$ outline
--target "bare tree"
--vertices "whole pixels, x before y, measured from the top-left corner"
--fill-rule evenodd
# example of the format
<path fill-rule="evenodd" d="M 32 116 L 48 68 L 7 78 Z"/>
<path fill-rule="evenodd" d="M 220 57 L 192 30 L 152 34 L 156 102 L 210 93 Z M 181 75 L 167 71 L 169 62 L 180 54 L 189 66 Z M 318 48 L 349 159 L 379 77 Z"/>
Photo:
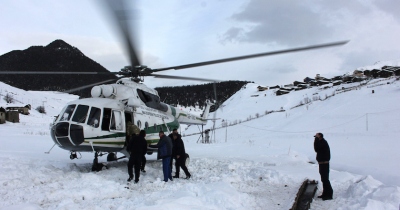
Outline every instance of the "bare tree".
<path fill-rule="evenodd" d="M 14 102 L 14 98 L 13 95 L 12 95 L 8 93 L 7 92 L 6 97 L 5 95 L 3 99 L 8 103 L 13 103 Z"/>

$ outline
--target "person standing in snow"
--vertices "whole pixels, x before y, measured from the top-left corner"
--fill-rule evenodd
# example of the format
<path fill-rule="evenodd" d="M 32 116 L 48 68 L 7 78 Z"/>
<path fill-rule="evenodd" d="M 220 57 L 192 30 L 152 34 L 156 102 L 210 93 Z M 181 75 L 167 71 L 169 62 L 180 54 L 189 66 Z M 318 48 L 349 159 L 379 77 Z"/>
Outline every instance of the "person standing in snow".
<path fill-rule="evenodd" d="M 185 180 L 186 179 L 190 179 L 191 175 L 188 170 L 185 164 L 187 156 L 186 155 L 184 144 L 183 140 L 181 139 L 181 135 L 174 133 L 173 136 L 173 152 L 173 157 L 174 157 L 176 161 L 175 163 L 176 171 L 175 176 L 172 177 L 175 178 L 179 178 L 180 167 L 181 168 L 182 168 L 186 176 Z"/>
<path fill-rule="evenodd" d="M 142 142 L 144 142 L 145 147 L 143 149 L 144 151 L 141 163 L 141 166 L 140 171 L 144 173 L 146 173 L 145 168 L 146 163 L 147 161 L 145 156 L 147 152 L 147 141 L 145 140 L 146 134 L 145 130 L 141 130 L 139 134 L 139 136 Z"/>
<path fill-rule="evenodd" d="M 175 166 L 176 164 L 176 160 L 177 162 L 176 158 L 173 153 L 174 151 L 175 142 L 173 138 L 174 133 L 175 134 L 178 134 L 178 132 L 176 128 L 174 128 L 172 132 L 172 134 L 171 132 L 168 136 L 172 141 L 172 152 L 170 164 L 171 172 L 173 168 L 173 161 L 175 158 Z"/>
<path fill-rule="evenodd" d="M 149 147 L 156 148 L 158 148 L 157 157 L 157 159 L 162 159 L 163 173 L 165 182 L 168 182 L 168 179 L 172 181 L 173 181 L 172 176 L 172 171 L 170 165 L 171 158 L 172 152 L 172 141 L 169 137 L 165 135 L 163 131 L 160 131 L 159 134 L 160 139 L 157 145 L 149 145 Z"/>
<path fill-rule="evenodd" d="M 133 127 L 133 133 L 130 138 L 128 145 L 127 150 L 130 154 L 130 157 L 128 163 L 128 171 L 129 177 L 127 181 L 130 182 L 133 178 L 133 172 L 132 167 L 134 167 L 135 177 L 135 183 L 138 183 L 140 175 L 140 169 L 142 161 L 142 157 L 143 157 L 147 149 L 147 144 L 145 139 L 141 136 L 139 136 L 140 130 L 135 124 Z"/>
<path fill-rule="evenodd" d="M 329 146 L 327 142 L 323 137 L 323 133 L 316 133 L 314 143 L 314 149 L 317 154 L 316 155 L 316 160 L 318 161 L 319 167 L 319 172 L 321 177 L 321 181 L 323 185 L 323 191 L 321 195 L 317 197 L 322 199 L 325 200 L 331 200 L 333 195 L 333 190 L 330 183 L 329 178 L 329 163 L 331 155 L 330 154 L 330 150 Z"/>

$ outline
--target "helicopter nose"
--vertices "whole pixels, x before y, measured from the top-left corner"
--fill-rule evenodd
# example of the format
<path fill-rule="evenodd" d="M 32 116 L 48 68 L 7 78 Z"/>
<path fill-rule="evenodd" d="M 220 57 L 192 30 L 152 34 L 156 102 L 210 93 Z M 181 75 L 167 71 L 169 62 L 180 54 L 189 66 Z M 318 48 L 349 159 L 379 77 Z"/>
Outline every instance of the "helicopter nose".
<path fill-rule="evenodd" d="M 69 148 L 80 145 L 84 140 L 83 127 L 80 125 L 71 124 L 67 122 L 60 122 L 55 125 L 54 130 L 53 128 L 54 133 L 52 134 L 53 140 L 61 146 L 67 148 Z"/>

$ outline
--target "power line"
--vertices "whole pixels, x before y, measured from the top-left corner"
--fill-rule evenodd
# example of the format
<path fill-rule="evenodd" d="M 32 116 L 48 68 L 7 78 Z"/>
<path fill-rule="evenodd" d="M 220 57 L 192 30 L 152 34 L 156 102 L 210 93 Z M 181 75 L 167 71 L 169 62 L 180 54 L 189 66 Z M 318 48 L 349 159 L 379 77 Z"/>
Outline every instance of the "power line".
<path fill-rule="evenodd" d="M 286 133 L 304 133 L 317 132 L 323 130 L 329 129 L 341 126 L 357 120 L 367 115 L 365 114 L 361 116 L 351 120 L 344 123 L 329 127 L 321 129 L 316 130 L 304 131 L 281 131 L 273 130 L 258 128 L 250 126 L 240 124 L 243 126 L 255 129 L 267 131 L 273 132 Z"/>

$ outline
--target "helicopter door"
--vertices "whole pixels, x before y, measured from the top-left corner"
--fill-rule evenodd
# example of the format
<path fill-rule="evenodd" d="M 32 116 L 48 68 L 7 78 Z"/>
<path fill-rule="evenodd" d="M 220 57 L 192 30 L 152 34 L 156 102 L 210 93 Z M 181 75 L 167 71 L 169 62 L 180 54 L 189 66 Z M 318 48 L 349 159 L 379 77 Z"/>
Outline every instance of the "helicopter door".
<path fill-rule="evenodd" d="M 124 113 L 122 111 L 116 110 L 112 110 L 111 116 L 110 127 L 110 131 L 119 132 L 125 132 L 125 128 Z"/>

